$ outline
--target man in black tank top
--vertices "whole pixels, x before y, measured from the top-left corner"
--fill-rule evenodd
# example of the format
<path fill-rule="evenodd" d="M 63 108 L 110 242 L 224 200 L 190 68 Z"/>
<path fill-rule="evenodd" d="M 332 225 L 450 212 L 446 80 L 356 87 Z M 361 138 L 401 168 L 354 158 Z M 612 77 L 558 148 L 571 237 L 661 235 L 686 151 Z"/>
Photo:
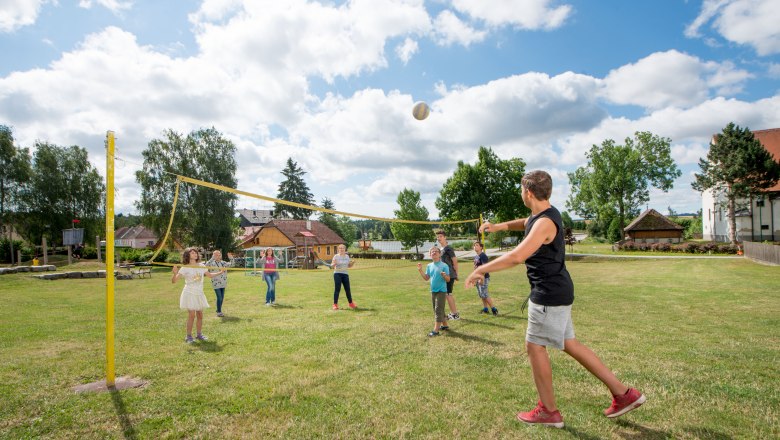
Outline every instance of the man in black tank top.
<path fill-rule="evenodd" d="M 606 417 L 615 418 L 640 406 L 645 400 L 645 396 L 637 390 L 624 385 L 589 348 L 574 337 L 571 309 L 574 299 L 573 283 L 565 264 L 565 244 L 560 212 L 548 202 L 552 191 L 552 180 L 549 174 L 543 171 L 531 171 L 522 178 L 522 198 L 525 205 L 531 209 L 531 217 L 495 224 L 486 222 L 480 226 L 479 231 L 526 230 L 525 238 L 515 249 L 487 264 L 477 267 L 465 281 L 465 287 L 470 288 L 484 280 L 484 274 L 497 272 L 525 263 L 531 289 L 529 297 L 528 326 L 526 333 L 526 347 L 540 402 L 534 410 L 517 413 L 517 419 L 530 424 L 538 424 L 560 428 L 564 426 L 563 419 L 557 408 L 553 391 L 552 373 L 547 346 L 561 349 L 571 356 L 608 387 L 613 396 L 612 406 L 603 411 Z"/>

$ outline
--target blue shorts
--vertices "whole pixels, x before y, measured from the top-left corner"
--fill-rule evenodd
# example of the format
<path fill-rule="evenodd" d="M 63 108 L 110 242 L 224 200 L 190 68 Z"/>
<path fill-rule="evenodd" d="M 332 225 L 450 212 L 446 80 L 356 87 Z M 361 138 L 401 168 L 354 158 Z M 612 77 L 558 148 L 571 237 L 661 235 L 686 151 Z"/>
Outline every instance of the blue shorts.
<path fill-rule="evenodd" d="M 490 278 L 485 277 L 487 278 L 484 278 L 484 282 L 476 284 L 476 286 L 477 292 L 479 297 L 483 299 L 487 299 L 489 298 L 488 287 L 490 279 Z"/>
<path fill-rule="evenodd" d="M 575 338 L 574 329 L 571 314 L 572 305 L 562 306 L 544 306 L 535 304 L 529 300 L 528 305 L 528 324 L 526 334 L 526 341 L 539 345 L 546 346 L 551 346 L 563 350 L 565 340 Z"/>

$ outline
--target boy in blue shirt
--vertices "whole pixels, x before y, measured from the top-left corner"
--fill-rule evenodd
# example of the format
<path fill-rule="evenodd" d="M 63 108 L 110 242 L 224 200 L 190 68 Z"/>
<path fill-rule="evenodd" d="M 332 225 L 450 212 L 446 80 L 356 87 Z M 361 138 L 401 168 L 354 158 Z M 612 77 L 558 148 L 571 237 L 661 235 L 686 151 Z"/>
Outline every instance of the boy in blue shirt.
<path fill-rule="evenodd" d="M 441 261 L 441 251 L 435 246 L 430 249 L 430 255 L 433 262 L 427 265 L 425 272 L 422 271 L 422 263 L 417 263 L 418 271 L 423 279 L 430 282 L 433 306 L 435 317 L 435 325 L 433 330 L 427 335 L 430 337 L 438 336 L 441 330 L 448 330 L 447 320 L 444 307 L 446 302 L 447 290 L 447 284 L 450 280 L 448 265 Z"/>

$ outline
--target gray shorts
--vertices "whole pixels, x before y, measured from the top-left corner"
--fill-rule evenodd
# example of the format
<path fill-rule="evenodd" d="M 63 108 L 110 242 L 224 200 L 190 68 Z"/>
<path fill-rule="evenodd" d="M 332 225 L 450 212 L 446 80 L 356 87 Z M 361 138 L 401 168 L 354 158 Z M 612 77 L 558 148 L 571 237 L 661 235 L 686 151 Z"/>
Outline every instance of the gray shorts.
<path fill-rule="evenodd" d="M 528 305 L 528 323 L 526 335 L 526 341 L 539 345 L 553 347 L 564 350 L 564 340 L 575 338 L 574 329 L 571 314 L 572 305 L 564 306 L 544 306 L 535 304 L 529 300 Z"/>
<path fill-rule="evenodd" d="M 484 278 L 484 282 L 482 283 L 476 284 L 476 286 L 477 292 L 479 297 L 483 299 L 487 299 L 489 298 L 488 287 L 490 279 L 491 278 Z"/>

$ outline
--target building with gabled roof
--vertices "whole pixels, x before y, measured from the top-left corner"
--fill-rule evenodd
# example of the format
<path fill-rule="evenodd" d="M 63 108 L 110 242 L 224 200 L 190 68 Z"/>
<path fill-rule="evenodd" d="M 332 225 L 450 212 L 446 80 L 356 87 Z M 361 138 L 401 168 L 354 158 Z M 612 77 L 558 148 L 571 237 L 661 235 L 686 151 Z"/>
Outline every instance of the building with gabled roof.
<path fill-rule="evenodd" d="M 134 226 L 118 228 L 115 232 L 115 246 L 120 247 L 129 247 L 138 249 L 150 247 L 153 247 L 159 240 L 156 234 L 151 230 L 142 225 L 138 225 Z"/>
<path fill-rule="evenodd" d="M 251 236 L 240 243 L 240 247 L 244 249 L 255 247 L 295 247 L 297 255 L 305 255 L 307 251 L 315 251 L 323 259 L 328 260 L 331 256 L 336 254 L 338 245 L 345 244 L 344 240 L 335 232 L 322 222 L 313 220 L 273 219 L 258 230 Z"/>
<path fill-rule="evenodd" d="M 758 196 L 748 199 L 738 200 L 735 212 L 736 228 L 736 240 L 741 241 L 780 241 L 780 181 L 772 187 L 765 190 Z M 728 202 L 724 196 L 717 197 L 712 190 L 702 192 L 702 217 L 703 239 L 724 242 L 729 241 L 728 208 Z M 780 128 L 752 131 L 754 136 L 779 163 L 780 161 Z M 714 135 L 711 142 L 715 143 L 718 135 Z"/>
<path fill-rule="evenodd" d="M 273 220 L 273 210 L 244 209 L 237 210 L 239 215 L 240 227 L 244 228 L 262 226 Z"/>
<path fill-rule="evenodd" d="M 624 229 L 626 239 L 641 243 L 678 243 L 682 241 L 684 228 L 680 225 L 672 221 L 654 209 L 647 209 L 642 213 L 627 226 Z"/>

